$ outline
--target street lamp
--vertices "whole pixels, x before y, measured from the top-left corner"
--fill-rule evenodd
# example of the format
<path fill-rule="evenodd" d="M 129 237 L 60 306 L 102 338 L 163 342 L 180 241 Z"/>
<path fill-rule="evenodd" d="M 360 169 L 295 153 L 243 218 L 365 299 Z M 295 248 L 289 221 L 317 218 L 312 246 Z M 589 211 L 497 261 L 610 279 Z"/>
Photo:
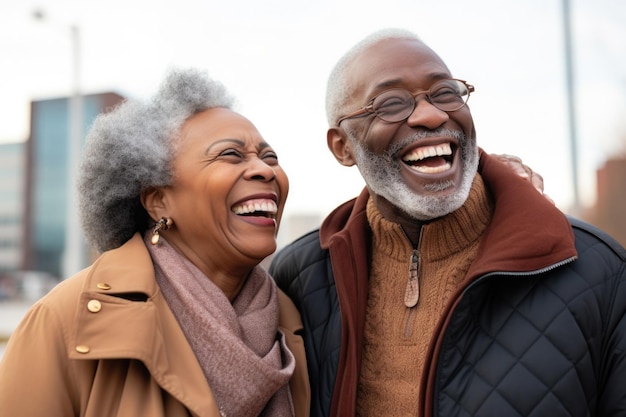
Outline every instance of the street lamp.
<path fill-rule="evenodd" d="M 572 210 L 574 216 L 580 216 L 581 207 L 579 193 L 578 168 L 578 144 L 576 124 L 577 117 L 576 112 L 574 73 L 571 20 L 571 12 L 569 0 L 562 0 L 564 39 L 565 60 L 566 82 L 567 105 L 570 141 L 571 162 L 573 191 L 573 205 Z"/>
<path fill-rule="evenodd" d="M 67 177 L 68 196 L 65 227 L 65 246 L 62 263 L 62 277 L 69 277 L 84 267 L 83 263 L 84 255 L 78 215 L 78 201 L 76 189 L 76 182 L 83 132 L 83 98 L 81 92 L 81 83 L 80 79 L 81 69 L 80 30 L 76 24 L 69 25 L 72 48 L 72 83 L 71 96 L 69 100 L 68 123 L 68 135 L 67 148 L 68 158 Z M 32 15 L 36 20 L 45 21 L 47 15 L 41 10 L 35 10 Z"/>

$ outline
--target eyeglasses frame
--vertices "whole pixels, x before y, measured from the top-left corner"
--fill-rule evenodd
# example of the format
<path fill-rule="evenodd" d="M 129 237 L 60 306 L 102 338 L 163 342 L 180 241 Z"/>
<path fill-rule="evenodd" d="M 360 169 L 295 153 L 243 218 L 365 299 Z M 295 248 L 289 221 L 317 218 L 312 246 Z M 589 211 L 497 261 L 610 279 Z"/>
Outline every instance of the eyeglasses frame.
<path fill-rule="evenodd" d="M 453 78 L 446 78 L 435 81 L 433 85 L 438 83 L 441 81 L 455 81 L 463 83 L 468 91 L 467 98 L 462 105 L 452 110 L 446 110 L 439 108 L 436 104 L 432 103 L 429 96 L 432 86 L 426 90 L 421 90 L 413 93 L 409 91 L 415 102 L 415 106 L 413 112 L 417 106 L 417 95 L 426 94 L 426 98 L 429 103 L 441 111 L 449 112 L 456 111 L 467 105 L 470 94 L 475 91 L 475 87 L 464 80 Z M 336 125 L 339 126 L 342 121 L 356 117 L 366 113 L 374 114 L 378 117 L 377 113 L 373 108 L 373 103 L 376 98 L 388 91 L 402 88 L 393 88 L 380 92 L 369 100 L 368 104 L 360 109 L 341 118 L 337 121 Z M 390 123 L 396 123 L 407 119 L 406 118 L 395 122 L 387 122 Z M 410 117 L 411 112 L 407 118 Z"/>

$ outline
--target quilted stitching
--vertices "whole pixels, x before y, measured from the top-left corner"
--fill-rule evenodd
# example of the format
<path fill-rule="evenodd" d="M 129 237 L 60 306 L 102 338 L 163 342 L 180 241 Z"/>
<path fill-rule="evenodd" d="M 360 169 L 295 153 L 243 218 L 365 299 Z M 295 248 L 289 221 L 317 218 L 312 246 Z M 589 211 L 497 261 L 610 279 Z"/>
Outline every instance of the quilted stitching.
<path fill-rule="evenodd" d="M 494 416 L 501 417 L 621 416 L 626 408 L 626 392 L 623 387 L 626 370 L 626 293 L 625 250 L 600 231 L 573 221 L 578 253 L 583 262 L 575 262 L 541 275 L 495 274 L 479 282 L 469 289 L 455 311 L 444 338 L 438 368 L 434 417 Z M 317 232 L 312 232 L 299 240 L 286 251 L 279 253 L 274 261 L 284 275 L 275 277 L 278 283 L 297 303 L 305 297 L 304 305 L 297 305 L 303 316 L 305 345 L 312 379 L 312 415 L 328 415 L 338 361 L 341 328 L 339 307 L 329 262 L 319 245 Z"/>
<path fill-rule="evenodd" d="M 279 287 L 291 297 L 300 311 L 304 327 L 304 339 L 311 385 L 311 415 L 329 415 L 339 357 L 341 337 L 341 318 L 336 290 L 330 264 L 327 260 L 327 254 L 319 246 L 319 234 L 314 231 L 297 240 L 286 250 L 277 254 L 272 263 L 270 270 Z M 281 275 L 275 275 L 275 271 L 281 271 Z"/>
<path fill-rule="evenodd" d="M 434 416 L 485 416 L 536 417 L 609 415 L 596 411 L 604 403 L 597 397 L 605 383 L 603 379 L 609 372 L 600 358 L 608 352 L 606 334 L 619 334 L 611 347 L 619 349 L 615 356 L 623 357 L 625 300 L 616 298 L 624 293 L 624 252 L 622 248 L 610 246 L 577 231 L 577 248 L 580 258 L 594 261 L 572 263 L 552 272 L 534 276 L 512 275 L 493 275 L 476 284 L 468 291 L 459 305 L 447 330 L 438 365 L 436 403 L 440 406 Z"/>

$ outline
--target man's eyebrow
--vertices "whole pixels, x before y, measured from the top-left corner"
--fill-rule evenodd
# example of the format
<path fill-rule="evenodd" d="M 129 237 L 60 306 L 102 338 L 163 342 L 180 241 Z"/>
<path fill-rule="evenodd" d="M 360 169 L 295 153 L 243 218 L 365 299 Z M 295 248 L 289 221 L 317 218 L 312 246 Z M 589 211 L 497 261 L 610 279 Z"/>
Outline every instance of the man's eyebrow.
<path fill-rule="evenodd" d="M 400 78 L 396 78 L 392 79 L 388 79 L 376 85 L 376 89 L 387 88 L 392 88 L 405 81 L 404 79 Z M 434 72 L 436 73 L 429 74 L 427 78 L 434 80 L 433 82 L 438 80 L 451 78 L 451 75 L 443 72 Z"/>
<path fill-rule="evenodd" d="M 391 79 L 382 82 L 376 85 L 376 89 L 387 88 L 394 87 L 403 81 L 400 79 Z"/>

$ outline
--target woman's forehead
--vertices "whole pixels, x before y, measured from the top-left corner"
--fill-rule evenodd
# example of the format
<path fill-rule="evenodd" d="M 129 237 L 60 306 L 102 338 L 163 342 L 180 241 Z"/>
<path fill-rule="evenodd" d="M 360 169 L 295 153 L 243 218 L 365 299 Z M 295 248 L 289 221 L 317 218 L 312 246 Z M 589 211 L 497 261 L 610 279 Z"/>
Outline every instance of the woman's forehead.
<path fill-rule="evenodd" d="M 216 141 L 226 139 L 238 139 L 245 142 L 251 142 L 256 143 L 264 141 L 262 137 L 252 122 L 240 114 L 229 109 L 221 108 L 212 108 L 196 114 L 189 118 L 183 125 L 181 131 L 181 139 L 193 139 L 205 141 Z"/>

